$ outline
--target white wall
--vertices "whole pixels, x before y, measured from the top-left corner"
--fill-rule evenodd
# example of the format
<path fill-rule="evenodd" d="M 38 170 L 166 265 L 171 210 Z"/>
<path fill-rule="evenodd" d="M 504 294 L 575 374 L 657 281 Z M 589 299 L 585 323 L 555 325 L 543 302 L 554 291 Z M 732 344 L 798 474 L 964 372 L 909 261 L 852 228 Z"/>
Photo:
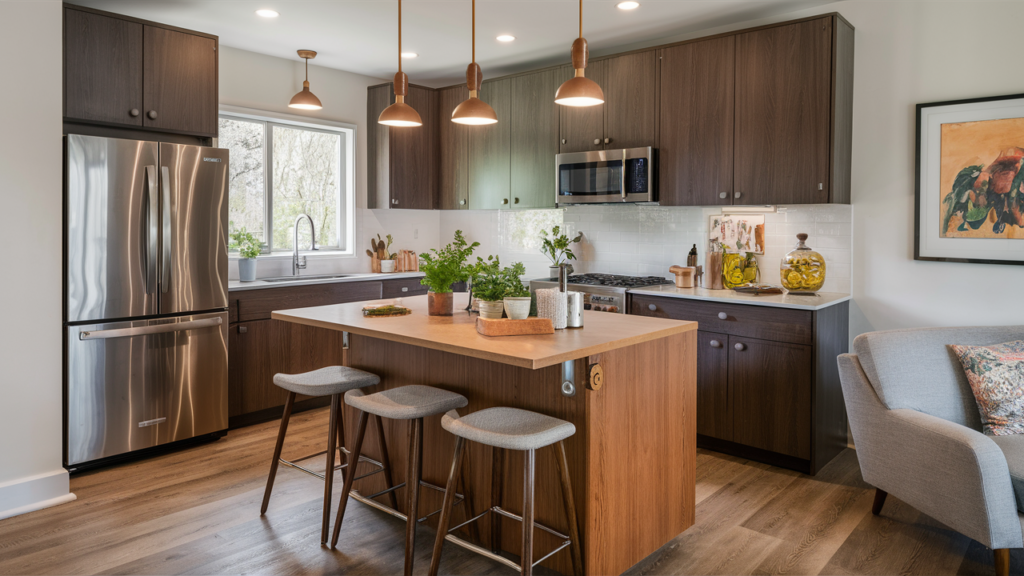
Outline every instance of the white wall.
<path fill-rule="evenodd" d="M 62 139 L 62 9 L 59 0 L 27 2 L 0 2 L 0 75 L 6 82 L 0 90 L 0 124 L 4 137 L 0 139 L 0 194 L 4 206 L 0 213 L 0 243 L 13 253 L 0 284 L 5 329 L 0 334 L 0 491 L 0 518 L 75 499 L 69 492 L 68 475 L 62 467 Z"/>

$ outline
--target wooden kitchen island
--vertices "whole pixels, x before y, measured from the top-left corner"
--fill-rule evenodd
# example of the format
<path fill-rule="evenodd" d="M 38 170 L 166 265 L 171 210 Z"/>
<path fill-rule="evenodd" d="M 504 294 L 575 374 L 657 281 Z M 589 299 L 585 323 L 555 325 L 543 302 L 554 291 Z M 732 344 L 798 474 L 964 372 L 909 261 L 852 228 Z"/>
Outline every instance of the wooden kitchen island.
<path fill-rule="evenodd" d="M 426 315 L 426 295 L 403 299 L 413 315 L 389 318 L 365 318 L 361 311 L 363 302 L 273 312 L 273 319 L 348 333 L 348 349 L 339 350 L 338 362 L 380 375 L 382 383 L 368 392 L 412 384 L 432 385 L 458 392 L 470 401 L 462 414 L 500 405 L 536 411 L 572 422 L 578 431 L 565 442 L 579 519 L 585 574 L 598 575 L 620 574 L 694 524 L 696 437 L 696 323 L 600 312 L 585 312 L 585 328 L 540 336 L 486 337 L 475 332 L 476 316 L 458 310 L 453 317 L 433 317 Z M 466 503 L 454 507 L 453 526 L 495 504 L 518 514 L 522 500 L 522 453 L 507 451 L 504 463 L 492 461 L 492 449 L 469 442 L 463 470 Z M 535 521 L 568 534 L 553 449 L 537 450 Z M 423 481 L 444 487 L 456 439 L 440 427 L 440 416 L 424 421 Z M 384 420 L 388 456 L 396 482 L 405 477 L 407 422 Z M 521 528 L 512 520 L 502 519 L 499 548 L 518 558 Z M 491 548 L 491 515 L 485 516 L 474 530 L 464 529 L 464 536 Z M 565 574 L 573 573 L 568 548 L 547 559 L 543 565 Z M 440 508 L 442 494 L 425 488 L 420 495 L 420 516 Z M 533 546 L 538 559 L 562 542 L 538 529 Z M 380 474 L 356 482 L 361 494 L 371 494 L 385 488 Z M 362 452 L 377 460 L 382 455 L 371 425 Z M 357 419 L 354 409 L 345 406 L 345 438 L 354 438 Z M 571 369 L 575 395 L 563 395 L 563 371 Z M 590 381 L 590 366 L 598 364 L 604 373 L 599 387 Z M 501 495 L 495 489 L 494 475 L 503 478 Z M 337 548 L 345 552 L 345 526 Z M 436 528 L 437 514 L 425 522 Z M 373 469 L 364 463 L 359 473 Z"/>

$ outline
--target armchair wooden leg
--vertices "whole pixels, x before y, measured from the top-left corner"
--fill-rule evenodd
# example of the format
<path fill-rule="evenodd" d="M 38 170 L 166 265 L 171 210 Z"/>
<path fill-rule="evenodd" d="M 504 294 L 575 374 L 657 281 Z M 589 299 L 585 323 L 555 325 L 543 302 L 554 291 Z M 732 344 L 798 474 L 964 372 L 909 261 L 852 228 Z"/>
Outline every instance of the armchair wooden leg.
<path fill-rule="evenodd" d="M 1010 571 L 1010 549 L 993 549 L 994 557 L 995 572 L 996 576 L 1008 576 Z"/>
<path fill-rule="evenodd" d="M 887 496 L 887 492 L 876 488 L 874 499 L 872 506 L 872 514 L 878 516 L 881 512 Z"/>

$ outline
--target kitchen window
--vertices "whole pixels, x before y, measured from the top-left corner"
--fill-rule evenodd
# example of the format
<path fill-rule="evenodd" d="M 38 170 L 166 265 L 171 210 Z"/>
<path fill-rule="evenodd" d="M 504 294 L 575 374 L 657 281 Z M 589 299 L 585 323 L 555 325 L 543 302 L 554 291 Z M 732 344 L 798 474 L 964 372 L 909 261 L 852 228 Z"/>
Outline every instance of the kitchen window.
<path fill-rule="evenodd" d="M 257 236 L 264 245 L 264 253 L 292 252 L 296 217 L 307 213 L 314 223 L 318 250 L 338 254 L 351 253 L 353 244 L 354 182 L 354 127 L 338 123 L 311 123 L 305 117 L 221 109 L 217 146 L 230 150 L 229 179 L 229 230 L 235 231 L 243 228 Z M 308 250 L 310 243 L 309 225 L 303 221 L 298 227 L 299 251 Z"/>

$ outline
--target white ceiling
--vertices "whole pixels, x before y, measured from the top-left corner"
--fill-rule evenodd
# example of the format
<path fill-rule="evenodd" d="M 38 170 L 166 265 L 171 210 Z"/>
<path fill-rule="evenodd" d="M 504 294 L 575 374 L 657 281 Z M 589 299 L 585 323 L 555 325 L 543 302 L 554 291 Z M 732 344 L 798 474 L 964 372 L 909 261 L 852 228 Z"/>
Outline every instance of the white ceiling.
<path fill-rule="evenodd" d="M 225 46 L 297 60 L 296 49 L 310 49 L 319 52 L 314 64 L 390 80 L 397 67 L 397 0 L 71 0 L 77 4 L 218 35 Z M 658 44 L 659 39 L 776 15 L 826 3 L 832 0 L 642 0 L 639 9 L 625 12 L 616 8 L 617 0 L 585 0 L 584 5 L 584 31 L 593 55 L 612 53 L 623 48 Z M 478 0 L 477 5 L 477 57 L 486 79 L 541 66 L 568 62 L 571 43 L 577 35 L 578 4 L 576 0 Z M 462 82 L 470 56 L 470 0 L 403 0 L 403 51 L 414 51 L 420 56 L 402 64 L 412 83 L 438 87 Z M 277 19 L 265 19 L 254 14 L 260 8 L 271 8 L 281 13 Z M 498 34 L 512 34 L 518 39 L 507 44 L 496 41 Z"/>

